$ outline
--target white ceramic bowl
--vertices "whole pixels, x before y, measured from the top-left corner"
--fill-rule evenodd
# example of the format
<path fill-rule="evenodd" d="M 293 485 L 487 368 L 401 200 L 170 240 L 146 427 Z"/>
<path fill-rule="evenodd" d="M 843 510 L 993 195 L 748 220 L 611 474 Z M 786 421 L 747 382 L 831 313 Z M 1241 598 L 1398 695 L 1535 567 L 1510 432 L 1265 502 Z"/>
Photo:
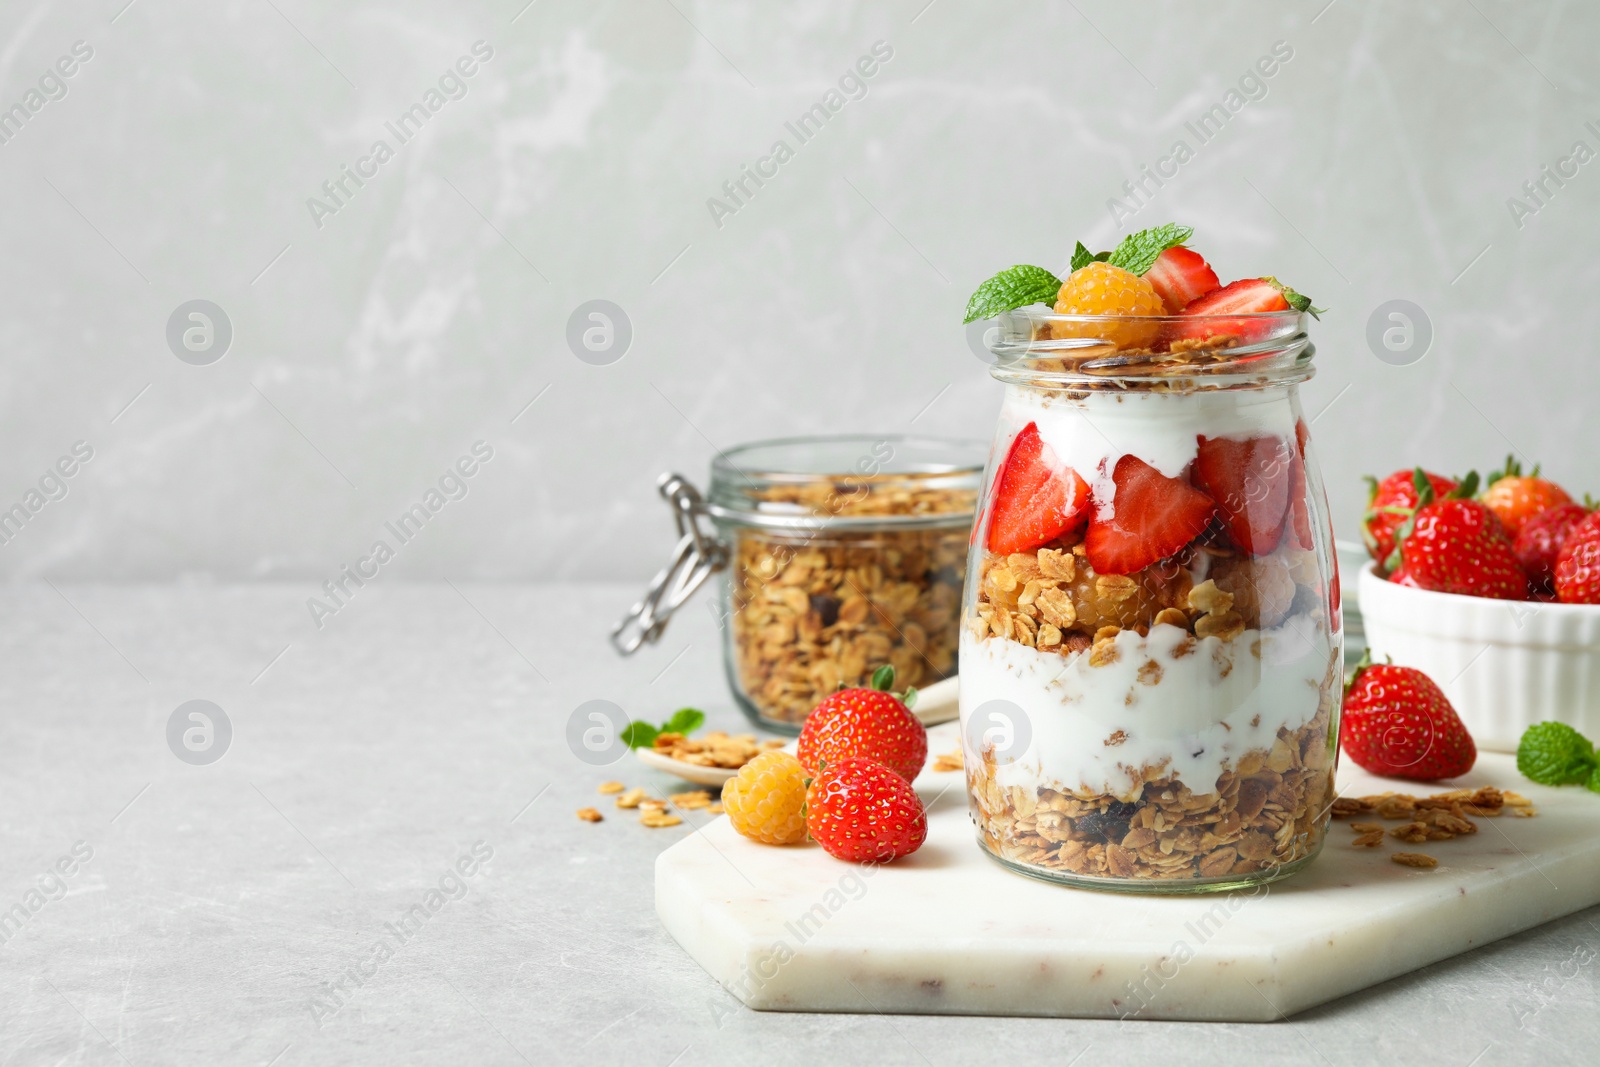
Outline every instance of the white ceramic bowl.
<path fill-rule="evenodd" d="M 1371 563 L 1360 572 L 1359 594 L 1366 639 L 1376 662 L 1389 655 L 1395 664 L 1419 668 L 1440 686 L 1482 750 L 1514 752 L 1525 727 L 1547 719 L 1568 723 L 1592 738 L 1600 739 L 1600 606 L 1507 601 L 1420 590 L 1386 581 Z"/>

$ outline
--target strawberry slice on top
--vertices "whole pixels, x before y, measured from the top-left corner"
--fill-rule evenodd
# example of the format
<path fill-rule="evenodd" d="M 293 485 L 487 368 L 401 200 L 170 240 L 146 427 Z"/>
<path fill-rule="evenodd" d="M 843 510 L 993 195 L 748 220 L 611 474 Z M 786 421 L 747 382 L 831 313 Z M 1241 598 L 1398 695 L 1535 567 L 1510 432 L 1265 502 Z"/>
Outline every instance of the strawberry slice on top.
<path fill-rule="evenodd" d="M 1218 288 L 1220 281 L 1217 274 L 1200 254 L 1182 244 L 1165 249 L 1144 275 L 1162 299 L 1168 313 L 1176 314 L 1197 298 Z"/>
<path fill-rule="evenodd" d="M 1192 475 L 1193 482 L 1215 501 L 1229 536 L 1238 548 L 1255 557 L 1272 552 L 1283 536 L 1291 492 L 1297 487 L 1292 456 L 1293 451 L 1284 440 L 1270 434 L 1242 439 L 1200 437 Z"/>
<path fill-rule="evenodd" d="M 1077 529 L 1088 518 L 1089 486 L 1074 470 L 1062 464 L 1048 444 L 1044 442 L 1035 423 L 1030 422 L 1015 437 L 997 482 L 987 541 L 989 552 L 1007 554 L 1036 548 Z"/>
<path fill-rule="evenodd" d="M 1274 277 L 1239 280 L 1204 294 L 1186 304 L 1179 315 L 1195 321 L 1171 324 L 1165 332 L 1167 342 L 1200 342 L 1228 336 L 1236 337 L 1245 345 L 1266 339 L 1283 326 L 1275 320 L 1247 317 L 1287 311 L 1310 311 L 1314 316 L 1320 309 L 1312 308 L 1310 299 L 1279 283 Z M 1247 316 L 1232 319 L 1226 316 Z"/>
<path fill-rule="evenodd" d="M 1129 575 L 1174 554 L 1205 530 L 1217 509 L 1211 498 L 1181 478 L 1169 478 L 1133 455 L 1123 455 L 1117 462 L 1111 476 L 1115 487 L 1111 500 L 1096 500 L 1085 537 L 1085 552 L 1096 573 Z"/>

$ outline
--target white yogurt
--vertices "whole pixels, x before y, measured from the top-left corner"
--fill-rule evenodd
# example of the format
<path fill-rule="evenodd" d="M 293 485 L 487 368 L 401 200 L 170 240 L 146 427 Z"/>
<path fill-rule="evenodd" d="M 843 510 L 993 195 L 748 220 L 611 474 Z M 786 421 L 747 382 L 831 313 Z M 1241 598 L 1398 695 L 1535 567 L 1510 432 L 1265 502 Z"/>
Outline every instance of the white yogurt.
<path fill-rule="evenodd" d="M 1175 655 L 1192 638 L 1183 628 L 1167 625 L 1153 626 L 1147 638 L 1127 629 L 1115 636 L 1116 661 L 1091 667 L 1088 652 L 1065 656 L 996 637 L 978 639 L 964 630 L 960 650 L 960 710 L 965 738 L 975 710 L 990 701 L 1005 700 L 1023 710 L 1030 744 L 1011 761 L 997 763 L 999 785 L 1043 786 L 1136 799 L 1143 784 L 1143 767 L 1160 763 L 1197 793 L 1210 792 L 1223 771 L 1247 751 L 1271 748 L 1280 728 L 1298 729 L 1315 717 L 1334 653 L 1328 636 L 1306 622 L 1291 622 L 1267 633 L 1249 629 L 1229 643 L 1214 637 L 1195 639 L 1187 654 Z M 1260 640 L 1260 656 L 1251 649 Z"/>

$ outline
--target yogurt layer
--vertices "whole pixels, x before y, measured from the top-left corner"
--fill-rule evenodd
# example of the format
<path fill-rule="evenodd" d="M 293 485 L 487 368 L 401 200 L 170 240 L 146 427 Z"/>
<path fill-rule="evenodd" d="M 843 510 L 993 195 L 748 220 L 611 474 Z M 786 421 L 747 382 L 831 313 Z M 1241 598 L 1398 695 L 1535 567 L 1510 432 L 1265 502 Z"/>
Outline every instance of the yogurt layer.
<path fill-rule="evenodd" d="M 1196 639 L 1178 626 L 1156 625 L 1146 638 L 1129 629 L 1115 635 L 1116 661 L 1092 667 L 1087 651 L 1064 656 L 995 637 L 980 639 L 965 630 L 960 649 L 960 715 L 969 746 L 978 741 L 967 728 L 977 710 L 990 701 L 1006 701 L 1022 710 L 1026 722 L 1013 726 L 1016 751 L 997 755 L 996 780 L 1001 786 L 1050 787 L 1073 792 L 1114 795 L 1127 802 L 1138 798 L 1149 766 L 1162 765 L 1196 793 L 1210 793 L 1221 774 L 1251 750 L 1271 749 L 1280 728 L 1300 729 L 1316 715 L 1335 655 L 1329 636 L 1315 626 L 1293 620 L 1272 631 L 1247 630 L 1229 642 L 1213 637 Z"/>
<path fill-rule="evenodd" d="M 1197 437 L 1246 437 L 1271 434 L 1293 442 L 1297 414 L 1286 390 L 1222 390 L 1188 393 L 1102 390 L 1075 398 L 1032 390 L 1008 390 L 1001 414 L 1002 424 L 1020 428 L 1032 421 L 1057 458 L 1090 483 L 1097 501 L 1114 500 L 1110 471 L 1123 454 L 1133 454 L 1169 478 L 1181 477 L 1197 453 Z"/>

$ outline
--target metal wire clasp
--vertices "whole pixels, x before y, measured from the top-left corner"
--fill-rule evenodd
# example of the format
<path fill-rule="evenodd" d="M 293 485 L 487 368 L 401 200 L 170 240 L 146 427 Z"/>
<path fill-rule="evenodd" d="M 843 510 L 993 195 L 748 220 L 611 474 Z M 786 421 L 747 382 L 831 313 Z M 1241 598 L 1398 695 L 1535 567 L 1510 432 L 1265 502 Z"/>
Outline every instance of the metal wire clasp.
<path fill-rule="evenodd" d="M 681 475 L 667 472 L 658 481 L 658 492 L 671 507 L 679 537 L 668 564 L 655 575 L 643 597 L 630 608 L 610 634 L 611 643 L 621 655 L 629 655 L 644 644 L 656 641 L 674 612 L 714 573 L 727 565 L 727 549 L 712 532 L 702 529 L 700 519 L 708 514 L 704 499 L 696 487 Z"/>

